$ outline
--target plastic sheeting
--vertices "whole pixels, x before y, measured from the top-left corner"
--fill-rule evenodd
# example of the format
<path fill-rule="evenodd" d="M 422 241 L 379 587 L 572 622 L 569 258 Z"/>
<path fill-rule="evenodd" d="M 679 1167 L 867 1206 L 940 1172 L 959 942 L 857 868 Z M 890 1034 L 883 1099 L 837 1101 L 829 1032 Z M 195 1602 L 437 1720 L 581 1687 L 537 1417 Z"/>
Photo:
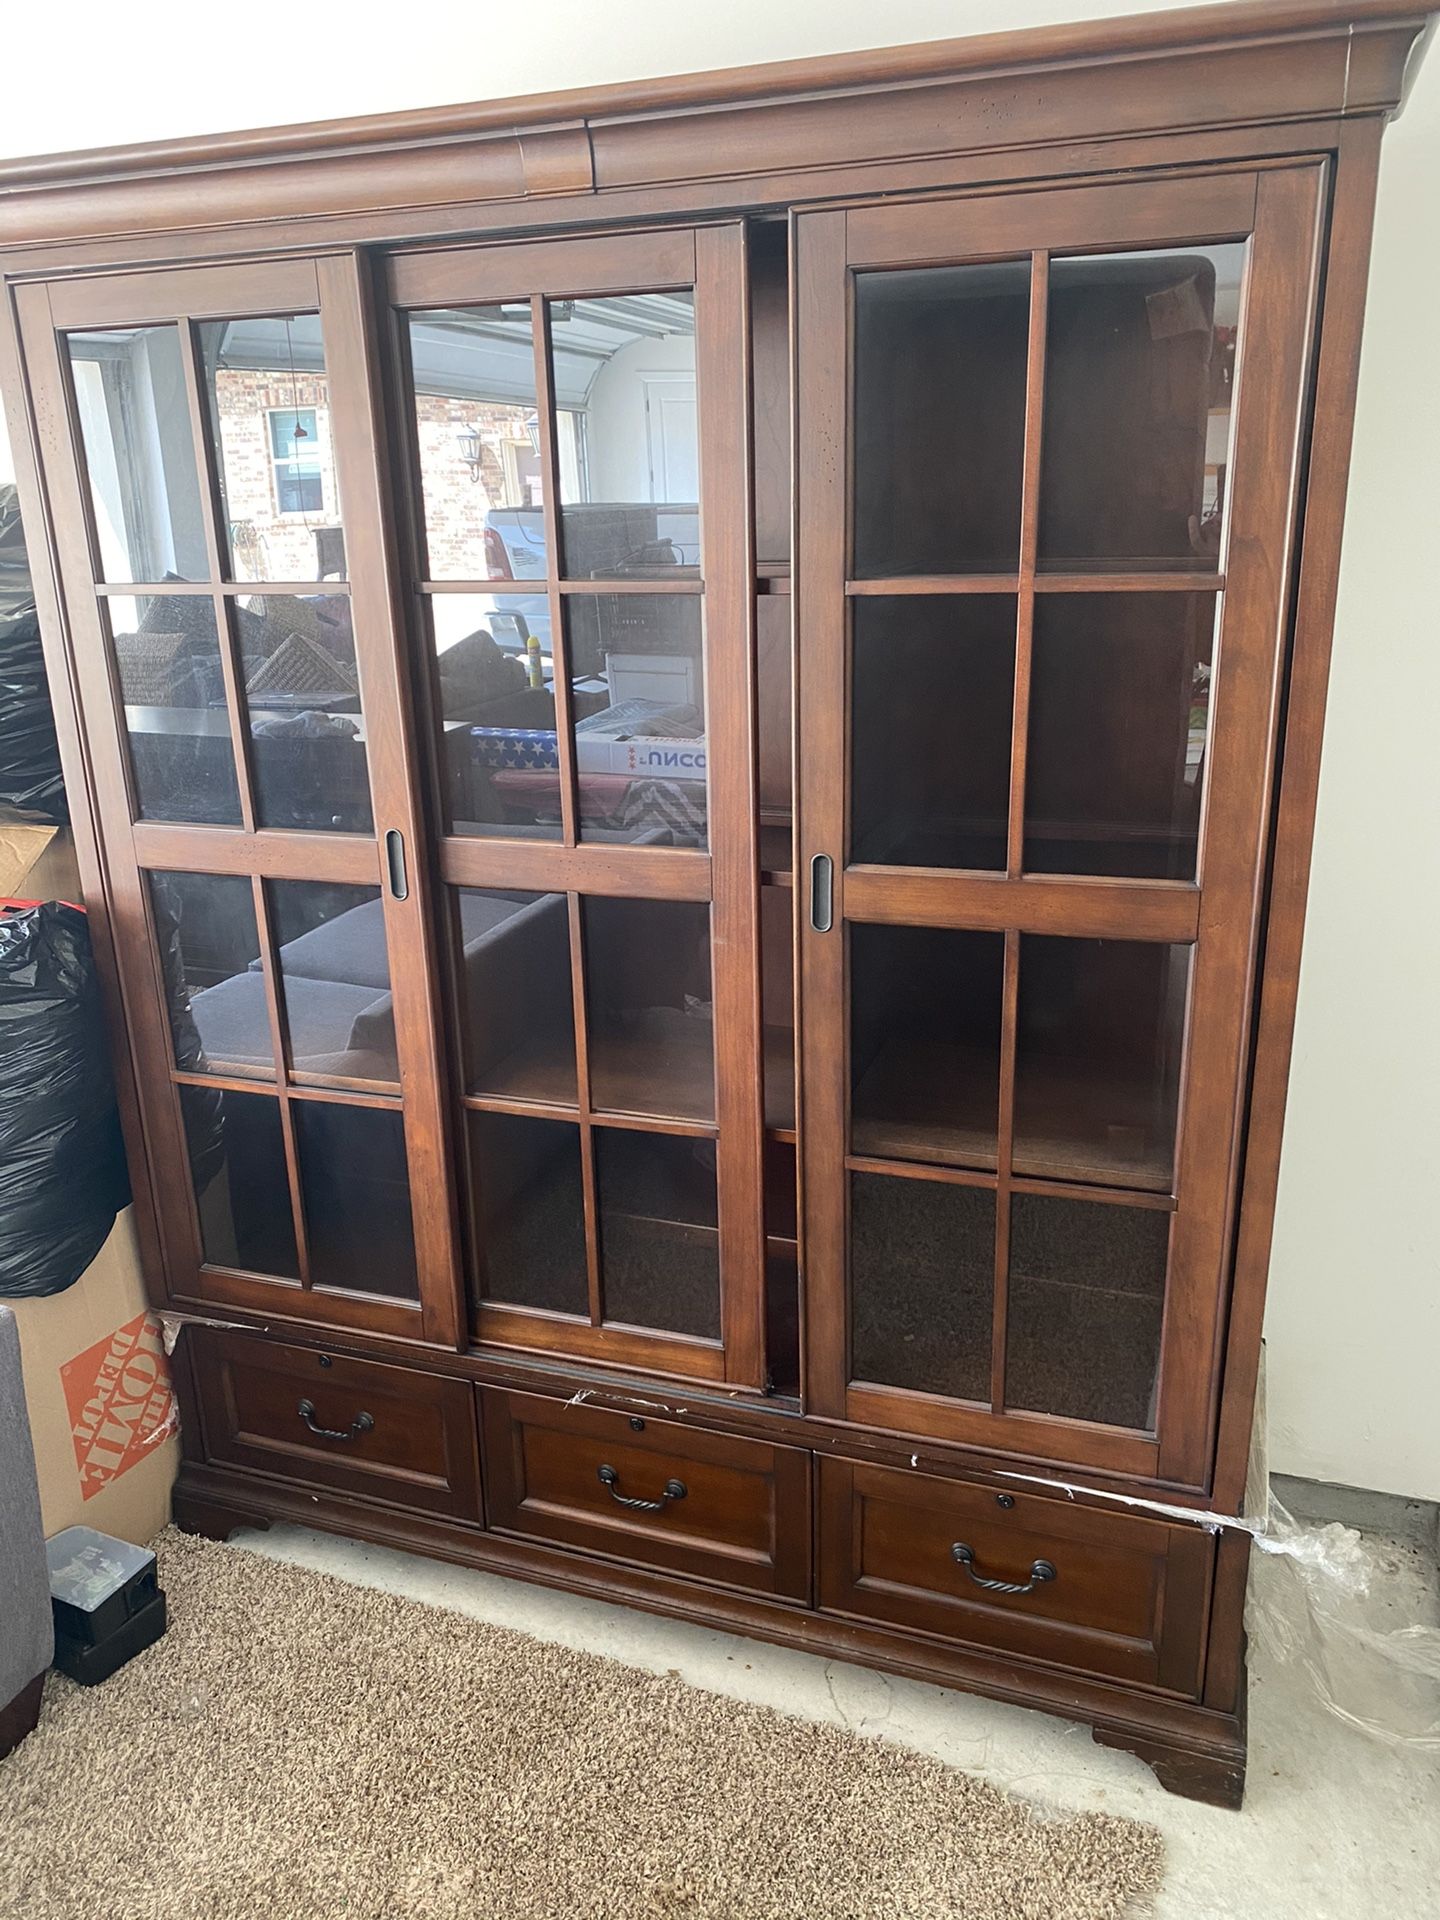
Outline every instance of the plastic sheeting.
<path fill-rule="evenodd" d="M 0 818 L 58 825 L 68 819 L 35 600 L 14 485 L 0 486 Z"/>
<path fill-rule="evenodd" d="M 1246 1617 L 1250 1636 L 1274 1658 L 1301 1666 L 1324 1705 L 1343 1721 L 1393 1745 L 1440 1753 L 1440 1605 L 1433 1548 L 1419 1550 L 1423 1564 L 1415 1581 L 1403 1579 L 1396 1567 L 1401 1550 L 1383 1537 L 1366 1535 L 1338 1523 L 1311 1525 L 1295 1520 L 1272 1489 L 1266 1524 L 1254 1534 L 1256 1547 L 1268 1560 L 1262 1568 L 1253 1560 Z M 1417 1611 L 1430 1612 L 1430 1620 L 1405 1617 Z"/>
<path fill-rule="evenodd" d="M 0 1298 L 46 1296 L 70 1287 L 93 1261 L 130 1194 L 86 915 L 77 907 L 51 903 L 0 914 Z"/>

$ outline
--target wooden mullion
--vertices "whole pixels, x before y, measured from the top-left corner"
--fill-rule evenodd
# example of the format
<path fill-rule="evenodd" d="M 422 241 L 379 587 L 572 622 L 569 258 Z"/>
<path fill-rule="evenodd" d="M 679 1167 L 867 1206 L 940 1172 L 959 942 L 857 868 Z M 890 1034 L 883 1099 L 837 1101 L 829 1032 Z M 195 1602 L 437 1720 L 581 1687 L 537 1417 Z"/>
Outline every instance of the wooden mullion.
<path fill-rule="evenodd" d="M 819 854 L 834 860 L 833 919 L 829 932 L 816 932 L 796 890 L 799 1085 L 803 1093 L 799 1157 L 804 1263 L 805 1382 L 808 1411 L 830 1417 L 848 1417 L 849 1342 L 846 1154 L 849 1122 L 846 922 L 850 909 L 846 830 L 849 706 L 847 686 L 848 434 L 850 299 L 846 257 L 847 214 L 826 209 L 797 218 L 793 259 L 793 328 L 798 352 L 808 355 L 805 377 L 795 385 L 795 464 L 796 510 L 792 604 L 798 637 L 795 778 L 795 873 L 799 881 Z"/>
<path fill-rule="evenodd" d="M 378 885 L 381 878 L 376 840 L 366 835 L 260 829 L 252 834 L 241 828 L 190 825 L 178 822 L 136 821 L 130 829 L 136 858 L 142 866 L 161 871 L 189 871 L 323 880 L 343 884 Z"/>
<path fill-rule="evenodd" d="M 712 859 L 700 850 L 619 844 L 583 844 L 567 848 L 555 840 L 543 841 L 485 835 L 451 835 L 442 840 L 439 852 L 442 877 L 451 885 L 546 892 L 574 891 L 607 897 L 708 902 L 712 896 Z"/>
<path fill-rule="evenodd" d="M 1007 864 L 1008 877 L 1019 878 L 1023 869 L 1024 821 L 1033 643 L 1048 304 L 1049 254 L 1038 250 L 1031 255 L 1024 442 L 1011 746 Z"/>
<path fill-rule="evenodd" d="M 349 597 L 351 584 L 346 580 L 330 578 L 323 581 L 310 580 L 305 582 L 220 580 L 209 583 L 213 591 L 227 598 L 312 596 L 321 591 L 328 597 Z M 171 581 L 142 583 L 124 582 L 98 582 L 94 590 L 101 598 L 162 597 L 197 597 L 197 588 L 203 590 L 206 583 Z"/>
<path fill-rule="evenodd" d="M 254 909 L 261 958 L 269 1032 L 276 1065 L 276 1087 L 293 1220 L 301 1287 L 309 1290 L 312 1282 L 298 1145 L 287 1093 L 288 1063 L 288 1025 L 283 1000 L 279 962 L 270 919 L 266 884 L 258 875 L 251 878 Z"/>
<path fill-rule="evenodd" d="M 1015 594 L 1020 588 L 1020 575 L 1016 574 L 912 575 L 846 580 L 845 593 L 848 598 L 877 597 L 983 595 Z"/>
<path fill-rule="evenodd" d="M 437 932 L 436 895 L 422 793 L 422 752 L 403 640 L 404 621 L 392 498 L 385 478 L 392 471 L 389 426 L 382 389 L 382 323 L 371 260 L 354 252 L 325 256 L 313 263 L 331 392 L 332 443 L 346 527 L 356 656 L 366 728 L 366 753 L 376 830 L 369 852 L 380 887 L 392 992 L 415 1253 L 426 1339 L 457 1349 L 465 1342 L 466 1308 L 449 1100 L 450 1058 L 437 987 L 445 971 Z M 408 877 L 402 894 L 380 872 L 379 846 L 392 831 L 400 836 Z"/>
<path fill-rule="evenodd" d="M 1005 1393 L 1010 1253 L 1010 1204 L 1012 1185 L 1020 934 L 1013 929 L 1005 933 L 1000 1044 L 994 1285 L 992 1307 L 991 1404 L 993 1413 L 1004 1413 Z"/>
<path fill-rule="evenodd" d="M 561 536 L 560 475 L 551 369 L 549 312 L 546 300 L 539 293 L 531 296 L 532 347 L 541 446 L 542 508 L 547 546 L 551 559 L 546 592 L 551 626 L 551 651 L 563 846 L 574 849 L 578 840 L 578 809 L 568 637 L 563 599 L 558 583 L 563 567 Z"/>
<path fill-rule="evenodd" d="M 699 596 L 705 592 L 705 582 L 698 574 L 682 571 L 677 567 L 675 580 L 651 577 L 626 579 L 600 577 L 580 579 L 562 577 L 552 583 L 561 596 L 636 595 L 656 594 L 670 596 Z"/>
<path fill-rule="evenodd" d="M 695 296 L 702 562 L 704 581 L 704 664 L 708 775 L 708 836 L 712 874 L 711 937 L 721 1314 L 728 1381 L 758 1388 L 765 1379 L 764 1052 L 761 995 L 753 484 L 748 252 L 743 224 L 704 228 L 695 235 Z"/>
<path fill-rule="evenodd" d="M 600 1253 L 600 1224 L 594 1138 L 591 1116 L 589 1045 L 583 919 L 579 895 L 572 891 L 567 894 L 573 1016 L 576 1052 L 577 1104 L 585 1234 L 589 1316 L 591 1327 L 600 1328 L 604 1318 L 603 1278 Z"/>
<path fill-rule="evenodd" d="M 1092 594 L 1173 592 L 1217 593 L 1225 587 L 1225 574 L 1217 572 L 1145 571 L 1127 572 L 1036 572 L 1032 585 L 1036 593 Z"/>

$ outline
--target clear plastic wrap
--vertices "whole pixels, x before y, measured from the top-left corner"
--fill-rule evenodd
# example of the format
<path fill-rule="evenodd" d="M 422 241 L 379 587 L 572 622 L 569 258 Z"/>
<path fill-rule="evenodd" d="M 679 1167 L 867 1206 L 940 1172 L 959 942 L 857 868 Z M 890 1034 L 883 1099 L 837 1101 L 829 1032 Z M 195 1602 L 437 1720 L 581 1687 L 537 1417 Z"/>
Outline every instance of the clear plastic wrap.
<path fill-rule="evenodd" d="M 1256 1530 L 1247 1605 L 1248 1632 L 1275 1660 L 1300 1664 L 1326 1707 L 1347 1723 L 1395 1746 L 1440 1753 L 1440 1606 L 1434 1546 L 1363 1533 L 1337 1523 L 1315 1525 L 1298 1522 L 1276 1497 L 1272 1486 L 1266 1525 Z"/>

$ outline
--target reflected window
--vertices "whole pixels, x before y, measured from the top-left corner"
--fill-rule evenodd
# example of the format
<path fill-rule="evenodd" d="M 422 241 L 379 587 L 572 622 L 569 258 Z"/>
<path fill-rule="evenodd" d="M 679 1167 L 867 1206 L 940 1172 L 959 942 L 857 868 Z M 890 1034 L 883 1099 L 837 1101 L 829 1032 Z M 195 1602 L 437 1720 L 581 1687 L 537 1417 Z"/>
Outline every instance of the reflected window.
<path fill-rule="evenodd" d="M 69 334 L 67 340 L 75 405 L 83 444 L 100 575 L 105 581 L 156 584 L 171 580 L 204 581 L 208 576 L 203 520 L 179 331 L 173 324 Z"/>
<path fill-rule="evenodd" d="M 228 549 L 230 577 L 238 581 L 306 581 L 345 577 L 346 565 L 337 476 L 330 436 L 330 396 L 321 323 L 317 314 L 250 317 L 201 323 L 198 330 L 204 388 L 221 501 L 221 539 Z"/>

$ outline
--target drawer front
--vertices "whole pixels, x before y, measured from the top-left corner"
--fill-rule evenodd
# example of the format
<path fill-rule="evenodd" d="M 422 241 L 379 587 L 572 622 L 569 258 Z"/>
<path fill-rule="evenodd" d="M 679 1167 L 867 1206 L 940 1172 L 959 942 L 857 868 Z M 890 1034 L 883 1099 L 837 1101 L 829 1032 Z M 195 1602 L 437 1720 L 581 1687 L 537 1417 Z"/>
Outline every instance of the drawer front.
<path fill-rule="evenodd" d="M 1194 1697 L 1198 1693 L 1215 1542 L 1201 1529 L 1019 1492 L 827 1459 L 820 1461 L 820 1607 Z M 988 1581 L 1026 1590 L 1006 1593 Z"/>
<path fill-rule="evenodd" d="M 481 1516 L 474 1408 L 469 1384 L 388 1365 L 313 1352 L 246 1335 L 195 1327 L 189 1331 L 207 1459 L 477 1523 Z"/>
<path fill-rule="evenodd" d="M 805 1601 L 809 1597 L 810 1455 L 802 1450 L 525 1394 L 481 1387 L 487 1507 L 492 1528 L 737 1587 Z"/>

